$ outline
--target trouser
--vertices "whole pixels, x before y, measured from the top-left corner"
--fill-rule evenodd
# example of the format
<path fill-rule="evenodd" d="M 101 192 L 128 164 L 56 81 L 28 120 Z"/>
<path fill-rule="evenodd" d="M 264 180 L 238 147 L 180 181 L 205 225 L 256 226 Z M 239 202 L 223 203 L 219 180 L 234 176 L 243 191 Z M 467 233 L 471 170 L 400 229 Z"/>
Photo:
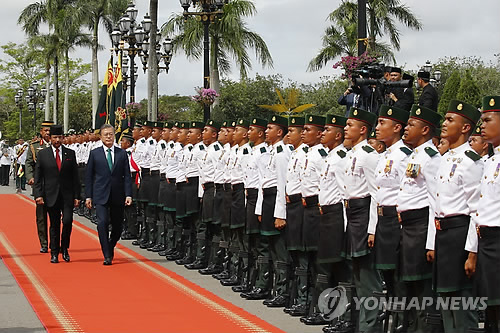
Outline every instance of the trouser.
<path fill-rule="evenodd" d="M 134 203 L 133 203 L 129 206 L 125 206 L 124 211 L 125 222 L 125 226 L 126 230 L 130 236 L 135 237 L 137 237 L 138 226 L 137 223 L 137 209 L 135 201 Z"/>
<path fill-rule="evenodd" d="M 408 310 L 408 315 L 410 323 L 407 332 L 417 332 L 421 333 L 430 332 L 437 332 L 434 328 L 426 323 L 425 319 L 428 314 L 436 314 L 438 313 L 435 306 L 435 294 L 432 290 L 432 279 L 423 279 L 425 280 L 409 281 L 405 281 L 406 297 L 407 302 L 413 299 L 418 301 L 418 304 L 423 304 L 423 297 L 434 299 L 432 306 L 421 307 L 417 309 L 414 307 Z"/>
<path fill-rule="evenodd" d="M 48 247 L 47 223 L 47 208 L 43 203 L 42 205 L 36 204 L 36 221 L 38 236 L 41 247 Z"/>
<path fill-rule="evenodd" d="M 165 242 L 166 236 L 166 231 L 167 233 L 166 226 L 166 211 L 163 210 L 163 207 L 158 207 L 157 212 L 157 239 L 156 244 L 159 245 L 163 246 L 167 243 Z"/>
<path fill-rule="evenodd" d="M 237 274 L 237 270 L 240 263 L 241 253 L 247 253 L 248 249 L 248 240 L 246 239 L 245 230 L 244 226 L 242 227 L 230 229 L 231 234 L 231 238 L 230 245 L 232 255 L 231 260 L 232 274 L 235 275 Z M 245 266 L 248 265 L 248 256 L 244 260 L 247 262 L 241 263 Z"/>
<path fill-rule="evenodd" d="M 175 248 L 176 244 L 175 243 L 175 234 L 174 232 L 176 215 L 175 211 L 168 211 L 164 210 L 165 215 L 166 231 L 166 238 L 165 240 L 167 249 L 171 249 Z"/>
<path fill-rule="evenodd" d="M 255 248 L 254 257 L 258 258 L 256 259 L 258 274 L 255 283 L 255 287 L 263 289 L 270 290 L 272 282 L 272 273 L 270 267 L 269 241 L 269 237 L 260 234 L 256 234 L 255 244 Z"/>
<path fill-rule="evenodd" d="M 72 229 L 73 213 L 73 206 L 70 204 L 65 204 L 61 195 L 60 195 L 53 207 L 48 207 L 47 209 L 50 219 L 50 245 L 51 253 L 56 255 L 62 250 L 68 249 L 70 245 L 70 238 Z M 63 225 L 61 234 L 61 220 Z"/>
<path fill-rule="evenodd" d="M 10 165 L 1 165 L 0 168 L 0 185 L 4 186 L 8 186 L 9 184 L 9 179 Z"/>
<path fill-rule="evenodd" d="M 375 268 L 373 251 L 361 257 L 352 257 L 353 280 L 356 288 L 357 299 L 373 297 L 373 292 L 382 292 L 382 285 L 380 275 Z M 377 319 L 379 310 L 377 306 L 375 309 L 369 308 L 367 302 L 361 302 L 359 310 L 359 331 L 364 332 L 380 332 L 381 326 Z"/>
<path fill-rule="evenodd" d="M 406 296 L 405 283 L 399 278 L 398 270 L 394 269 L 384 269 L 379 271 L 384 282 L 385 282 L 387 292 L 386 296 L 388 300 L 390 297 L 394 297 L 397 299 L 401 299 L 405 294 Z M 397 315 L 397 320 L 398 326 L 404 324 L 404 317 L 402 312 L 398 312 L 397 314 L 393 314 L 393 318 Z M 385 328 L 389 324 L 386 318 Z"/>
<path fill-rule="evenodd" d="M 124 209 L 122 204 L 118 205 L 106 204 L 108 205 L 96 205 L 96 211 L 98 222 L 97 227 L 102 253 L 105 258 L 110 258 L 114 257 L 114 249 L 121 235 L 123 224 Z M 111 234 L 109 232 L 109 227 L 110 221 L 112 225 Z"/>
<path fill-rule="evenodd" d="M 257 263 L 259 255 L 258 249 L 260 245 L 260 233 L 247 234 L 248 240 L 248 246 L 249 274 L 248 272 L 249 280 L 249 285 L 252 287 L 256 285 L 256 281 L 259 273 L 259 268 Z"/>
<path fill-rule="evenodd" d="M 476 309 L 464 309 L 463 304 L 459 303 L 458 305 L 459 309 L 449 310 L 451 309 L 441 309 L 441 313 L 443 321 L 445 333 L 467 333 L 470 328 L 478 328 L 478 314 Z M 473 298 L 473 294 L 472 289 L 465 289 L 457 291 L 446 293 L 440 293 L 439 296 L 444 299 L 454 297 L 458 297 L 467 300 L 467 299 L 472 300 Z"/>
<path fill-rule="evenodd" d="M 25 169 L 25 165 L 17 164 L 16 165 L 16 171 L 15 169 L 16 175 L 16 189 L 19 189 L 26 190 L 26 182 Z M 19 168 L 22 168 L 22 175 L 20 178 L 18 175 Z"/>
<path fill-rule="evenodd" d="M 273 263 L 273 268 L 275 273 L 274 280 L 274 291 L 275 295 L 284 295 L 286 292 L 288 273 L 287 265 L 289 264 L 289 256 L 288 252 L 286 248 L 285 239 L 285 232 L 280 232 L 279 234 L 270 236 L 263 236 L 268 238 L 271 259 Z"/>
<path fill-rule="evenodd" d="M 291 289 L 291 296 L 295 298 L 295 303 L 297 304 L 306 305 L 307 301 L 308 287 L 308 261 L 307 252 L 303 251 L 294 250 L 289 252 L 292 260 L 292 264 L 294 275 L 295 280 Z"/>

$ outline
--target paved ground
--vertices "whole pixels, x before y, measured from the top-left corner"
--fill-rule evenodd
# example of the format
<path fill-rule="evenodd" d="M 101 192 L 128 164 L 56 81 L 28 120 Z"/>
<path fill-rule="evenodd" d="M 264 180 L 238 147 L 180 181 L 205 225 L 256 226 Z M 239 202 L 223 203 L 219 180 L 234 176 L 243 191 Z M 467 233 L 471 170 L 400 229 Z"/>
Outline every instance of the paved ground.
<path fill-rule="evenodd" d="M 277 309 L 266 308 L 261 301 L 248 301 L 241 298 L 228 287 L 224 287 L 220 285 L 219 281 L 207 276 L 202 276 L 196 271 L 190 271 L 172 262 L 168 262 L 163 258 L 154 253 L 143 250 L 131 245 L 131 241 L 120 241 L 121 244 L 193 282 L 231 303 L 242 308 L 248 312 L 253 314 L 273 325 L 287 332 L 295 332 L 306 333 L 321 332 L 321 326 L 313 327 L 309 327 L 299 322 L 299 319 L 291 317 L 283 313 L 281 308 Z M 44 328 L 19 287 L 15 280 L 0 259 L 0 310 L 0 333 L 18 333 L 45 332 Z M 95 230 L 95 225 L 86 219 L 75 214 L 74 219 Z M 16 192 L 11 179 L 11 186 L 7 187 L 0 187 L 0 194 L 11 194 Z M 24 194 L 29 195 L 30 192 Z"/>

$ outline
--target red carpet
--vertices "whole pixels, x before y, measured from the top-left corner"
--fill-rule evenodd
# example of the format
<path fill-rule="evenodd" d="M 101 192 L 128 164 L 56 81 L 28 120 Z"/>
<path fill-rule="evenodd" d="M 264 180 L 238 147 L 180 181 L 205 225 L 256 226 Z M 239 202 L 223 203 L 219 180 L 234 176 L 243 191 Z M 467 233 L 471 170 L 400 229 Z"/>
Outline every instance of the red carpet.
<path fill-rule="evenodd" d="M 215 332 L 219 333 L 256 332 L 281 332 L 280 330 L 157 264 L 118 244 L 112 266 L 103 266 L 101 252 L 96 232 L 74 221 L 70 248 L 71 262 L 67 263 L 60 258 L 60 264 L 51 264 L 49 254 L 39 254 L 35 217 L 35 207 L 32 201 L 17 195 L 0 195 L 0 209 L 2 216 L 0 227 L 0 255 L 15 278 L 43 324 L 49 332 L 152 332 Z"/>

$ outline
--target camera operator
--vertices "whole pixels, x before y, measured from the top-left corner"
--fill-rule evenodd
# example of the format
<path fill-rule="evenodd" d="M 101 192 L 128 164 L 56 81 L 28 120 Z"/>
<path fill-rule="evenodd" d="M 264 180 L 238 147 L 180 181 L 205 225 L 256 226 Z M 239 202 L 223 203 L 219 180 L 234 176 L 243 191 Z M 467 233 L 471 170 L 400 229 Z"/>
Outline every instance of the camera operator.
<path fill-rule="evenodd" d="M 392 87 L 385 92 L 388 92 L 387 97 L 389 98 L 388 105 L 398 107 L 407 111 L 411 111 L 410 110 L 414 102 L 414 93 L 411 87 L 406 88 L 398 87 Z M 402 75 L 401 69 L 397 67 L 392 67 L 390 75 L 390 81 L 395 82 L 402 80 Z"/>
<path fill-rule="evenodd" d="M 338 104 L 346 106 L 346 110 L 345 117 L 348 117 L 349 112 L 350 108 L 356 105 L 360 96 L 356 93 L 355 93 L 351 85 L 339 98 L 338 100 Z"/>
<path fill-rule="evenodd" d="M 418 104 L 433 110 L 437 112 L 438 104 L 438 94 L 435 88 L 429 83 L 430 79 L 430 73 L 425 71 L 419 71 L 417 77 L 417 82 L 419 87 L 422 88 L 422 92 L 420 96 Z"/>

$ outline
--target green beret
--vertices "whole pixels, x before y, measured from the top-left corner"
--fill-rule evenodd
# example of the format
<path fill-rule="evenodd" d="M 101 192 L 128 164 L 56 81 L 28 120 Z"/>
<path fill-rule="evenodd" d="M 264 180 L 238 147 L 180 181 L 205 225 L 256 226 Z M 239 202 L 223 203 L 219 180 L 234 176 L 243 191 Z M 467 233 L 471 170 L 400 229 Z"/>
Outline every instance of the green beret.
<path fill-rule="evenodd" d="M 182 129 L 189 129 L 190 125 L 190 122 L 179 122 L 179 128 Z"/>
<path fill-rule="evenodd" d="M 326 125 L 344 128 L 346 126 L 347 118 L 343 117 L 344 116 L 339 116 L 332 114 L 327 114 L 325 120 L 325 127 Z"/>
<path fill-rule="evenodd" d="M 268 124 L 272 124 L 281 126 L 282 127 L 287 128 L 288 124 L 288 122 L 287 118 L 276 115 L 274 115 L 269 118 Z"/>
<path fill-rule="evenodd" d="M 230 123 L 230 122 L 226 120 L 225 122 L 224 120 L 220 128 L 227 128 L 227 124 Z"/>
<path fill-rule="evenodd" d="M 190 122 L 190 128 L 195 129 L 199 129 L 203 130 L 203 129 L 205 125 L 205 123 L 197 121 L 194 121 Z"/>
<path fill-rule="evenodd" d="M 433 137 L 440 138 L 441 136 L 441 127 L 436 127 L 434 131 L 434 133 Z"/>
<path fill-rule="evenodd" d="M 440 122 L 442 118 L 441 115 L 429 108 L 415 104 L 411 107 L 410 118 L 413 118 L 421 120 L 425 122 L 430 125 L 434 126 L 436 128 L 440 127 Z"/>
<path fill-rule="evenodd" d="M 126 139 L 132 143 L 134 143 L 134 141 L 135 141 L 130 133 L 124 133 L 121 137 L 121 139 Z"/>
<path fill-rule="evenodd" d="M 164 124 L 164 128 L 166 128 L 171 129 L 173 126 L 173 122 L 165 122 Z"/>
<path fill-rule="evenodd" d="M 456 100 L 451 100 L 449 104 L 447 112 L 450 113 L 455 113 L 460 115 L 466 118 L 472 122 L 472 123 L 476 124 L 480 118 L 481 114 L 481 112 L 475 107 L 467 103 Z"/>
<path fill-rule="evenodd" d="M 364 122 L 365 123 L 372 127 L 374 126 L 377 120 L 377 118 L 376 114 L 369 112 L 365 110 L 354 107 L 353 106 L 350 110 L 349 117 L 347 118 L 352 119 L 353 119 Z"/>
<path fill-rule="evenodd" d="M 228 128 L 232 128 L 236 127 L 236 120 L 232 120 L 234 121 L 228 122 Z"/>
<path fill-rule="evenodd" d="M 157 121 L 156 123 L 155 121 L 153 127 L 156 128 L 162 128 L 164 127 L 164 123 L 162 122 Z"/>
<path fill-rule="evenodd" d="M 144 127 L 154 127 L 155 123 L 156 122 L 150 121 L 144 121 L 143 124 Z"/>
<path fill-rule="evenodd" d="M 376 139 L 376 133 L 374 129 L 373 131 L 371 131 L 369 136 L 368 139 Z"/>
<path fill-rule="evenodd" d="M 409 112 L 403 109 L 395 107 L 391 107 L 386 105 L 381 105 L 379 112 L 379 118 L 385 118 L 393 120 L 403 124 L 406 124 L 408 120 L 409 116 Z"/>
<path fill-rule="evenodd" d="M 294 117 L 289 117 L 288 120 L 288 127 L 303 127 L 305 123 L 305 119 L 304 117 L 296 116 Z"/>
<path fill-rule="evenodd" d="M 325 117 L 312 115 L 307 115 L 305 118 L 305 124 L 308 125 L 313 125 L 318 127 L 323 128 L 325 123 Z"/>
<path fill-rule="evenodd" d="M 142 124 L 141 124 L 137 122 L 134 124 L 134 128 L 138 127 L 136 128 L 142 128 Z"/>
<path fill-rule="evenodd" d="M 237 122 L 236 126 L 242 127 L 248 129 L 250 124 L 250 122 L 246 120 L 242 119 L 238 119 Z"/>
<path fill-rule="evenodd" d="M 267 120 L 266 120 L 259 118 L 253 118 L 251 121 L 251 126 L 260 127 L 264 129 L 266 129 L 268 124 Z"/>
<path fill-rule="evenodd" d="M 227 126 L 227 122 L 226 121 L 224 122 L 222 127 L 221 127 L 220 123 L 217 122 L 213 120 L 208 120 L 206 124 L 206 126 L 210 127 L 218 131 L 220 130 L 220 128 L 223 128 Z"/>
<path fill-rule="evenodd" d="M 180 122 L 179 121 L 175 121 L 172 126 L 173 127 L 180 128 Z"/>
<path fill-rule="evenodd" d="M 500 112 L 500 96 L 485 96 L 483 99 L 482 106 L 483 112 Z"/>
<path fill-rule="evenodd" d="M 481 136 L 481 126 L 482 122 L 480 121 L 479 121 L 473 131 L 471 135 L 472 136 L 476 135 L 477 136 Z"/>

